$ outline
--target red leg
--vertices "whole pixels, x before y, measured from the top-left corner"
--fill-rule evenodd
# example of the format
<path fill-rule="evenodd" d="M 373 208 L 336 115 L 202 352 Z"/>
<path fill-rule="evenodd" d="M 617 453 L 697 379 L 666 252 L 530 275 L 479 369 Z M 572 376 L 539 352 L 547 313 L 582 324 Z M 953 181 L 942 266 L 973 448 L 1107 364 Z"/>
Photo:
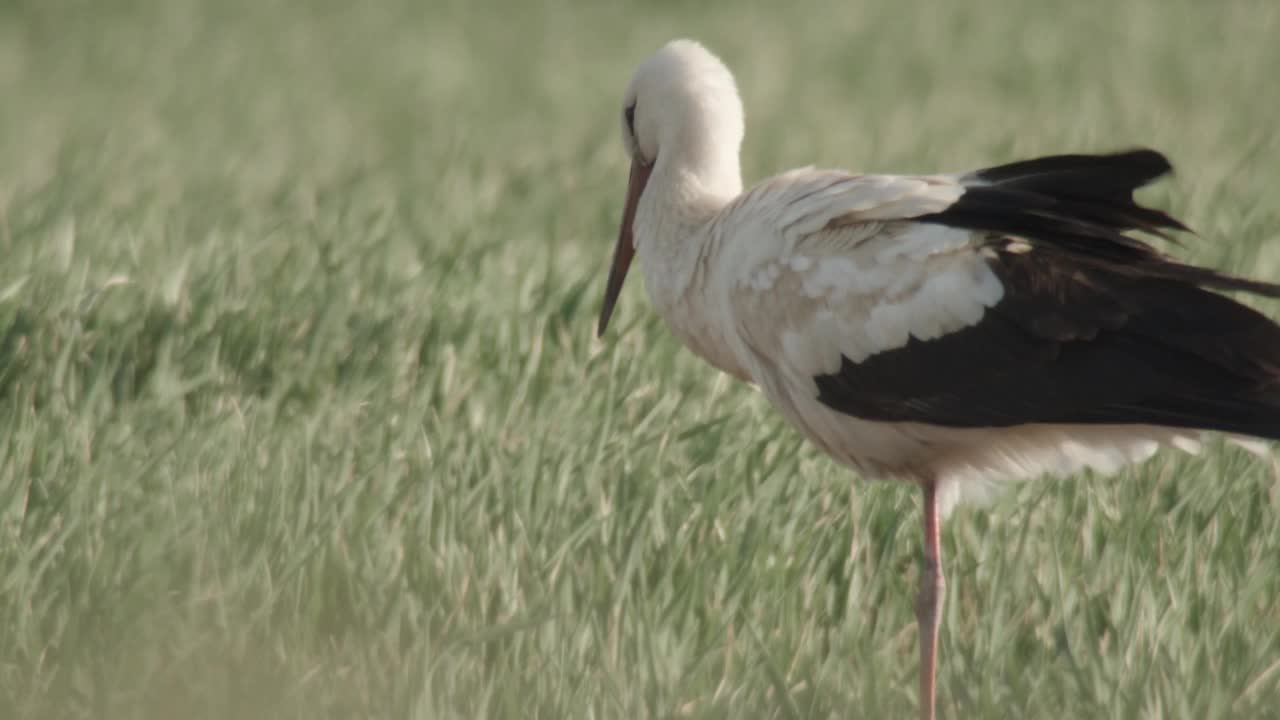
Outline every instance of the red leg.
<path fill-rule="evenodd" d="M 922 569 L 916 608 L 919 631 L 920 655 L 920 717 L 924 720 L 935 720 L 935 688 L 938 630 L 945 589 L 945 581 L 942 569 L 939 536 L 939 522 L 937 510 L 936 483 L 931 481 L 924 485 L 923 519 L 924 537 L 924 565 Z"/>

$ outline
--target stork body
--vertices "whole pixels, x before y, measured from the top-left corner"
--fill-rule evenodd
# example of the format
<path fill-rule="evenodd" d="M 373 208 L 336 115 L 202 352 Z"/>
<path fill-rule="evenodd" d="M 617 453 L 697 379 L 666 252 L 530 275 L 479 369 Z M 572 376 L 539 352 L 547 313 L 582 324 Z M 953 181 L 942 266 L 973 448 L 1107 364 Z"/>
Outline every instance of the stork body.
<path fill-rule="evenodd" d="M 633 254 L 638 255 L 650 299 L 676 337 L 710 364 L 758 387 L 790 423 L 827 454 L 867 478 L 907 480 L 923 487 L 924 564 L 917 606 L 921 653 L 921 716 L 933 718 L 937 628 L 944 588 L 938 537 L 941 518 L 958 498 L 988 496 L 1006 480 L 1094 468 L 1105 473 L 1149 456 L 1164 444 L 1194 451 L 1204 431 L 1280 439 L 1280 326 L 1214 290 L 1240 290 L 1278 296 L 1280 288 L 1176 262 L 1126 233 L 1135 229 L 1159 235 L 1187 229 L 1173 217 L 1133 202 L 1132 191 L 1170 171 L 1168 161 L 1150 149 L 1103 156 L 1054 156 L 966 173 L 923 176 L 865 175 L 809 167 L 774 176 L 743 192 L 738 158 L 744 117 L 732 76 L 719 60 L 697 43 L 676 40 L 642 64 L 628 88 L 623 116 L 625 143 L 634 163 L 599 329 L 603 333 Z"/>

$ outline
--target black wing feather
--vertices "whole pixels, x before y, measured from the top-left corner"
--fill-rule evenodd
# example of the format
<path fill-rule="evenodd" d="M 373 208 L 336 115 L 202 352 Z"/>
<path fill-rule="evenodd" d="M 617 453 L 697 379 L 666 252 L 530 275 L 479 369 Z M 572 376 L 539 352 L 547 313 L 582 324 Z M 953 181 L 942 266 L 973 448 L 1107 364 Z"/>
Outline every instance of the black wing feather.
<path fill-rule="evenodd" d="M 992 168 L 968 176 L 985 184 L 972 189 L 948 210 L 918 219 L 991 233 L 989 265 L 1004 285 L 1004 296 L 976 325 L 930 341 L 910 340 L 906 346 L 855 363 L 844 357 L 839 372 L 815 377 L 820 401 L 836 410 L 867 419 L 917 422 L 958 427 L 996 427 L 1030 423 L 1105 424 L 1146 424 L 1215 430 L 1280 439 L 1280 327 L 1259 312 L 1205 288 L 1247 290 L 1280 297 L 1280 286 L 1234 277 L 1169 260 L 1124 231 L 1184 228 L 1178 221 L 1132 202 L 1132 189 L 1170 170 L 1166 160 L 1150 150 L 1110 156 L 1058 156 Z"/>
<path fill-rule="evenodd" d="M 1240 290 L 1280 298 L 1280 285 L 1240 278 L 1178 262 L 1125 232 L 1137 230 L 1168 238 L 1171 231 L 1190 231 L 1183 223 L 1161 211 L 1139 205 L 1133 199 L 1133 191 L 1172 170 L 1164 156 L 1153 150 L 1142 149 L 1107 155 L 1063 155 L 1024 161 L 973 172 L 961 179 L 967 190 L 956 202 L 942 212 L 920 216 L 913 220 L 1023 238 L 1030 243 L 1069 252 L 1078 262 L 1098 264 L 1142 276 L 1163 277 L 1223 290 Z"/>

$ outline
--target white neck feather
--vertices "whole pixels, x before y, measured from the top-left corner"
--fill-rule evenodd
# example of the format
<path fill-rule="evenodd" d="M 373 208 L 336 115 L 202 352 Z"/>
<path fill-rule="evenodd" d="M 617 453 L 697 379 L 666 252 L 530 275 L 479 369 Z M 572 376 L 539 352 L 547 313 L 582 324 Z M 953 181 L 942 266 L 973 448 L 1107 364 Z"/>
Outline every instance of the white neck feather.
<path fill-rule="evenodd" d="M 716 306 L 717 298 L 704 275 L 707 256 L 714 256 L 721 241 L 715 222 L 716 217 L 742 190 L 737 144 L 716 146 L 709 142 L 696 143 L 689 150 L 660 153 L 638 206 L 634 227 L 636 249 L 645 278 L 645 286 L 651 301 L 670 329 L 698 354 L 715 366 L 740 378 L 746 379 L 723 338 Z"/>
<path fill-rule="evenodd" d="M 686 123 L 681 134 L 668 139 L 658 157 L 637 209 L 634 228 L 636 250 L 640 258 L 648 291 L 653 302 L 665 316 L 668 309 L 682 301 L 702 255 L 713 240 L 710 226 L 717 214 L 743 191 L 737 143 L 717 142 L 708 123 Z"/>

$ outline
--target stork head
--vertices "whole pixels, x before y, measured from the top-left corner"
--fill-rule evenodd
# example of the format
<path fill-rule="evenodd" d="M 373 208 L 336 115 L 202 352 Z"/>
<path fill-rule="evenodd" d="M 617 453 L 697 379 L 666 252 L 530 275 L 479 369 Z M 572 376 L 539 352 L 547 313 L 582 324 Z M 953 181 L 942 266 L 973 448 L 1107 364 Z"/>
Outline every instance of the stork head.
<path fill-rule="evenodd" d="M 699 43 L 689 40 L 675 40 L 662 47 L 639 66 L 626 89 L 621 115 L 623 142 L 632 162 L 624 209 L 597 332 L 603 336 L 635 252 L 633 226 L 637 207 L 659 157 L 671 159 L 668 167 L 678 166 L 694 176 L 709 193 L 727 188 L 734 195 L 741 187 L 738 154 L 744 132 L 743 109 L 732 74 L 719 59 Z"/>

